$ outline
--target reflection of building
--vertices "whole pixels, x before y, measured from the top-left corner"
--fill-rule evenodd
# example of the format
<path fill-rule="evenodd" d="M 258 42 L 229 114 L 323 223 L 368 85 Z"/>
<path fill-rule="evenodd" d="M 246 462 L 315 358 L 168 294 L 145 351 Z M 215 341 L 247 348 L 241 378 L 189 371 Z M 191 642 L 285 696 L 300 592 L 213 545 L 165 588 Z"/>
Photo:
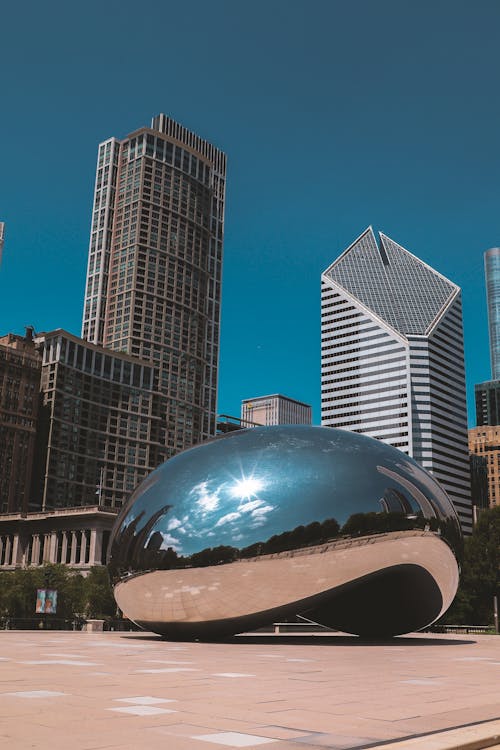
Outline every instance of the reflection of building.
<path fill-rule="evenodd" d="M 278 394 L 243 400 L 241 410 L 242 427 L 247 421 L 251 426 L 260 425 L 310 424 L 311 424 L 311 406 L 304 403 L 279 394 Z"/>
<path fill-rule="evenodd" d="M 99 146 L 82 331 L 82 336 L 91 342 L 150 361 L 159 369 L 159 389 L 162 396 L 161 412 L 163 416 L 161 440 L 165 457 L 214 435 L 215 431 L 226 159 L 221 151 L 164 115 L 153 118 L 151 128 L 143 127 L 121 140 L 111 138 Z"/>
<path fill-rule="evenodd" d="M 0 337 L 0 513 L 24 513 L 33 508 L 31 501 L 31 484 L 39 404 L 39 392 L 41 365 L 41 359 L 35 348 L 31 329 L 27 329 L 25 337 L 10 334 Z"/>
<path fill-rule="evenodd" d="M 7 514 L 1 517 L 0 538 L 0 570 L 8 570 L 19 566 L 40 565 L 44 562 L 63 563 L 81 571 L 87 571 L 94 565 L 105 564 L 111 529 L 116 518 L 115 511 L 96 507 L 72 509 L 60 509 L 56 514 L 50 513 Z"/>
<path fill-rule="evenodd" d="M 160 425 L 157 371 L 150 363 L 96 346 L 59 329 L 38 336 L 43 358 L 41 388 L 43 400 L 39 434 L 40 450 L 37 463 L 39 507 L 44 510 L 92 505 L 118 509 L 137 484 L 158 465 L 160 449 L 159 439 Z"/>
<path fill-rule="evenodd" d="M 500 425 L 489 426 L 483 425 L 469 430 L 469 448 L 471 456 L 471 474 L 476 495 L 473 495 L 474 504 L 483 507 L 500 505 Z M 484 503 L 484 472 L 486 474 L 488 502 Z"/>
<path fill-rule="evenodd" d="M 471 505 L 467 434 L 461 293 L 458 287 L 382 233 L 378 242 L 370 226 L 322 275 L 322 424 L 370 435 L 396 447 L 413 457 L 436 477 L 449 494 L 459 514 L 464 530 L 471 530 Z"/>

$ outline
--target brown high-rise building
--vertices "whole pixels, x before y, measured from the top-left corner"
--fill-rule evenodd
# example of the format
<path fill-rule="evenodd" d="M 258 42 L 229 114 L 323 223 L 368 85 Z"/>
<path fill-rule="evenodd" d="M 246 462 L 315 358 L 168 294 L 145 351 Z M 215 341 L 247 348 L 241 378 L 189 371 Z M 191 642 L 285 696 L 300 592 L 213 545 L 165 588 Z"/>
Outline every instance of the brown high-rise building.
<path fill-rule="evenodd" d="M 41 359 L 35 348 L 31 329 L 27 329 L 26 337 L 10 334 L 0 337 L 0 513 L 25 513 L 33 506 L 31 494 L 32 467 L 33 463 L 38 415 L 41 366 Z"/>
<path fill-rule="evenodd" d="M 164 458 L 215 434 L 225 190 L 226 157 L 221 151 L 164 115 L 153 118 L 151 127 L 143 127 L 121 140 L 111 138 L 99 146 L 82 331 L 82 337 L 93 343 L 151 361 L 158 369 L 163 419 L 160 438 Z"/>

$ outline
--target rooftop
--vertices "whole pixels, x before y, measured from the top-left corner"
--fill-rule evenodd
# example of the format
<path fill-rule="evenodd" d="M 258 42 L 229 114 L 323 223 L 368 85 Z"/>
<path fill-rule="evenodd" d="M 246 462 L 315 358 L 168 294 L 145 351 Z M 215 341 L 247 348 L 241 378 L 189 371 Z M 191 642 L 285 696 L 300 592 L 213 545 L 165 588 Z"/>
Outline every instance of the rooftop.
<path fill-rule="evenodd" d="M 457 286 L 381 232 L 377 241 L 372 227 L 368 227 L 340 256 L 323 274 L 326 281 L 332 281 L 402 335 L 428 335 L 435 323 L 460 291 Z"/>

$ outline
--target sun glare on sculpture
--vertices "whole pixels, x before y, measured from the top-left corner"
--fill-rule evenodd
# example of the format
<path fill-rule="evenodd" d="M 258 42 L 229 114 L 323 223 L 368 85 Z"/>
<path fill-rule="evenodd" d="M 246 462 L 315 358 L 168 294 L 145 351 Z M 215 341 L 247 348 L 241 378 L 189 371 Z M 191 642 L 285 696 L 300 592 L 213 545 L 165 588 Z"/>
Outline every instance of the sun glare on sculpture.
<path fill-rule="evenodd" d="M 231 496 L 241 499 L 249 499 L 256 496 L 256 495 L 263 487 L 263 482 L 260 480 L 253 477 L 245 477 L 236 482 L 234 486 L 231 489 Z"/>

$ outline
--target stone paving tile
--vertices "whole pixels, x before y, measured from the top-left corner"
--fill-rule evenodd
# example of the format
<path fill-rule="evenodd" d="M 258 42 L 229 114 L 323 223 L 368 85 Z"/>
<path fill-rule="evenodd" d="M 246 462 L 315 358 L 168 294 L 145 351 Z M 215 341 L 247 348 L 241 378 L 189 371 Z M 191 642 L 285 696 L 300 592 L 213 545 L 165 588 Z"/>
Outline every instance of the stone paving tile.
<path fill-rule="evenodd" d="M 500 638 L 485 636 L 475 638 L 415 636 L 377 645 L 346 637 L 311 638 L 304 641 L 276 639 L 269 643 L 232 640 L 227 643 L 168 643 L 150 634 L 101 634 L 1 631 L 0 636 L 0 743 L 11 750 L 67 748 L 69 736 L 71 750 L 164 748 L 167 737 L 169 750 L 224 748 L 228 746 L 194 736 L 235 735 L 266 738 L 272 750 L 293 750 L 320 747 L 342 750 L 359 747 L 359 742 L 392 740 L 500 716 Z M 1 694 L 49 689 L 66 694 L 58 697 L 29 699 Z M 111 710 L 134 705 L 174 711 L 168 714 L 140 715 Z M 198 671 L 145 673 L 138 670 L 187 667 Z M 141 696 L 159 703 L 140 702 Z M 85 662 L 97 663 L 97 667 L 85 666 Z"/>

